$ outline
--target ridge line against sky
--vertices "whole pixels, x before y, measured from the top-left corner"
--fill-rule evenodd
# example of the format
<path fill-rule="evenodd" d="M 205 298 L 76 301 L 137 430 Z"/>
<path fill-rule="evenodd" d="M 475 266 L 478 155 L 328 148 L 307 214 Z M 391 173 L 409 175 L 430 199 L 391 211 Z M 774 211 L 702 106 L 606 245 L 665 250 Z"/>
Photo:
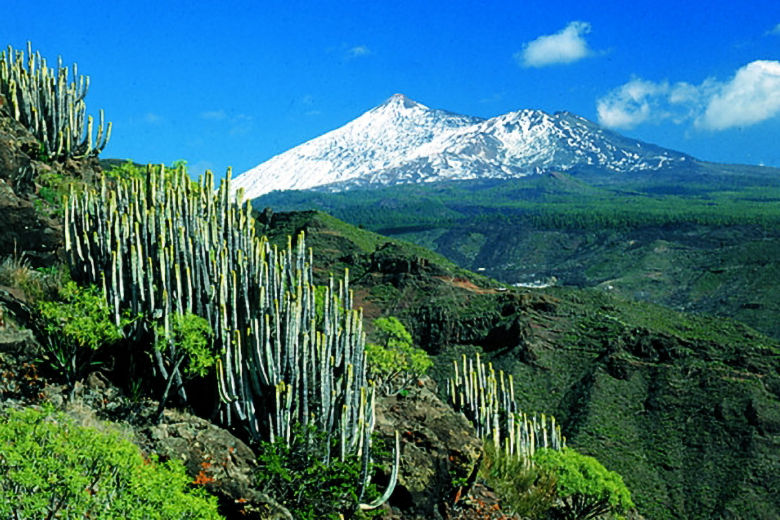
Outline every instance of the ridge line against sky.
<path fill-rule="evenodd" d="M 343 125 L 398 91 L 430 107 L 485 118 L 524 108 L 573 112 L 624 134 L 711 161 L 780 166 L 780 1 L 683 3 L 668 1 L 602 2 L 562 1 L 490 2 L 333 2 L 167 1 L 31 1 L 6 4 L 0 22 L 1 44 L 23 49 L 28 39 L 51 63 L 61 54 L 65 63 L 79 62 L 79 71 L 92 77 L 86 108 L 94 114 L 102 107 L 114 125 L 113 137 L 103 156 L 146 162 L 188 161 L 194 174 L 210 167 L 219 176 L 231 165 L 237 174 L 297 145 Z"/>

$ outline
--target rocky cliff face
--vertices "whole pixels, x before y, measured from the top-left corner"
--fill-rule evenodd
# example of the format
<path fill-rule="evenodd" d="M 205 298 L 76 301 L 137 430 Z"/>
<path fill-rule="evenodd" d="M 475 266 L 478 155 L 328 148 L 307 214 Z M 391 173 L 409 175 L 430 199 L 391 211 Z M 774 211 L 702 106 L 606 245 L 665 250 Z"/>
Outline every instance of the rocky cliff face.
<path fill-rule="evenodd" d="M 96 158 L 48 164 L 39 159 L 39 148 L 37 142 L 30 132 L 8 115 L 4 107 L 0 104 L 0 257 L 24 253 L 34 266 L 51 265 L 56 259 L 56 251 L 63 240 L 58 216 L 47 214 L 45 201 L 39 196 L 41 175 L 68 176 L 83 179 L 91 179 L 101 170 Z"/>
<path fill-rule="evenodd" d="M 476 470 L 481 452 L 482 444 L 471 425 L 462 414 L 457 414 L 437 397 L 435 382 L 427 378 L 419 382 L 421 386 L 411 391 L 408 396 L 395 395 L 381 399 L 378 404 L 377 427 L 379 434 L 389 439 L 397 428 L 402 434 L 402 462 L 398 484 L 381 518 L 385 519 L 426 520 L 443 520 L 449 517 L 448 506 L 454 503 L 459 489 L 458 483 L 469 480 Z"/>

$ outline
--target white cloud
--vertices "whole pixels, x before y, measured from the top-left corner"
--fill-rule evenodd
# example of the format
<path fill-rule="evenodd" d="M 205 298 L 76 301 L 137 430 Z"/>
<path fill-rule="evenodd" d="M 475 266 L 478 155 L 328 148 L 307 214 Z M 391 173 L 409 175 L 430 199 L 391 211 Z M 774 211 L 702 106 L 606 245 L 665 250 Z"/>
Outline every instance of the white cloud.
<path fill-rule="evenodd" d="M 350 48 L 347 52 L 347 58 L 354 58 L 366 56 L 370 55 L 371 53 L 370 49 L 365 45 L 360 45 Z"/>
<path fill-rule="evenodd" d="M 207 111 L 201 112 L 200 117 L 205 120 L 220 121 L 226 119 L 227 115 L 224 110 L 219 110 Z"/>
<path fill-rule="evenodd" d="M 780 114 L 780 62 L 758 60 L 740 68 L 729 82 L 724 82 L 708 79 L 697 85 L 685 83 L 654 82 L 635 77 L 627 83 L 613 90 L 597 101 L 597 110 L 600 123 L 611 128 L 631 128 L 643 123 L 654 123 L 669 121 L 678 124 L 693 122 L 696 127 L 712 130 L 721 130 L 736 126 L 746 126 L 760 122 Z"/>
<path fill-rule="evenodd" d="M 515 53 L 515 58 L 523 67 L 542 67 L 557 64 L 568 64 L 584 58 L 592 54 L 584 37 L 591 31 L 591 26 L 588 22 L 573 21 L 560 31 L 554 34 L 541 36 L 534 40 L 524 44 L 523 50 Z"/>
<path fill-rule="evenodd" d="M 597 109 L 599 120 L 604 126 L 619 128 L 631 128 L 650 119 L 655 111 L 658 97 L 669 88 L 667 83 L 658 84 L 636 78 L 611 92 L 597 102 Z"/>
<path fill-rule="evenodd" d="M 737 126 L 748 126 L 771 118 L 780 115 L 780 61 L 757 60 L 739 69 L 732 80 L 727 83 L 710 99 L 707 107 L 703 114 L 696 119 L 696 125 L 709 129 L 720 130 Z"/>
<path fill-rule="evenodd" d="M 768 31 L 767 30 L 767 34 L 776 35 L 780 36 L 780 24 L 779 22 L 776 26 Z"/>

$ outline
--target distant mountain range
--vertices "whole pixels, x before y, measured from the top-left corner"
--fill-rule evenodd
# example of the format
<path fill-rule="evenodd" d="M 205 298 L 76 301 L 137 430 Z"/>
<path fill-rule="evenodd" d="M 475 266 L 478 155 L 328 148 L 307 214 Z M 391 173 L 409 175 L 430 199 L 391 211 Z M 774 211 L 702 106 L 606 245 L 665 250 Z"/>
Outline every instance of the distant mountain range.
<path fill-rule="evenodd" d="M 432 109 L 396 93 L 386 101 L 343 126 L 276 156 L 241 174 L 234 181 L 234 189 L 244 188 L 246 197 L 252 199 L 275 190 L 323 189 L 330 191 L 341 191 L 360 186 L 374 186 L 474 179 L 507 179 L 554 171 L 567 171 L 577 168 L 595 168 L 608 173 L 647 172 L 674 169 L 696 161 L 690 156 L 619 135 L 575 114 L 560 112 L 551 115 L 542 111 L 525 109 L 486 119 Z"/>

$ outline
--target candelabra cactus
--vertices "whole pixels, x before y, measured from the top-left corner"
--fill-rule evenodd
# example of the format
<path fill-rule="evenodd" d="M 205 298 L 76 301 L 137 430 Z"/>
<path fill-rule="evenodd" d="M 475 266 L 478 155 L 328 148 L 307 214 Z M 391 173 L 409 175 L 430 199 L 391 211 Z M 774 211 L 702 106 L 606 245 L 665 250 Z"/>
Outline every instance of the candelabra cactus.
<path fill-rule="evenodd" d="M 50 67 L 38 51 L 34 53 L 28 41 L 26 57 L 24 51 L 16 51 L 10 46 L 0 53 L 0 94 L 7 100 L 11 115 L 33 133 L 41 144 L 43 153 L 49 158 L 56 159 L 71 157 L 76 158 L 99 154 L 110 140 L 111 122 L 105 125 L 103 111 L 99 111 L 99 121 L 96 136 L 93 141 L 94 123 L 92 116 L 86 116 L 85 98 L 89 85 L 89 76 L 79 76 L 76 63 L 72 68 L 72 81 L 69 80 L 70 69 L 63 66 L 59 57 L 56 69 Z"/>
<path fill-rule="evenodd" d="M 491 363 L 484 365 L 478 353 L 475 360 L 467 359 L 464 354 L 460 365 L 454 360 L 454 376 L 448 380 L 450 400 L 455 409 L 461 411 L 474 425 L 479 436 L 484 439 L 490 439 L 497 450 L 502 450 L 506 456 L 519 456 L 529 463 L 537 448 L 549 448 L 558 450 L 565 447 L 565 440 L 553 416 L 539 415 L 530 416 L 520 411 L 516 403 L 514 393 L 514 383 L 512 375 L 505 376 L 503 371 L 496 372 Z"/>
<path fill-rule="evenodd" d="M 91 189 L 68 199 L 65 212 L 66 249 L 76 272 L 91 281 L 100 284 L 117 320 L 123 308 L 156 320 L 160 325 L 152 329 L 170 333 L 173 314 L 195 313 L 210 323 L 217 349 L 222 353 L 216 367 L 221 404 L 220 413 L 225 424 L 242 423 L 256 441 L 272 441 L 281 438 L 290 443 L 294 424 L 311 425 L 327 433 L 327 442 L 336 441 L 334 453 L 327 450 L 327 458 L 359 455 L 364 463 L 360 489 L 367 485 L 371 435 L 374 424 L 374 391 L 367 383 L 361 311 L 353 309 L 348 275 L 318 292 L 312 284 L 312 253 L 306 250 L 303 234 L 280 250 L 256 235 L 250 202 L 242 205 L 230 195 L 230 170 L 216 192 L 210 171 L 196 184 L 181 170 L 170 173 L 149 166 L 146 179 L 121 179 L 111 190 L 104 178 L 99 193 Z M 169 372 L 159 351 L 155 351 L 157 369 L 167 381 Z M 398 452 L 396 448 L 396 462 L 384 501 L 390 495 L 397 476 Z M 380 501 L 362 507 L 378 507 Z M 176 359 L 175 351 L 166 358 Z"/>

